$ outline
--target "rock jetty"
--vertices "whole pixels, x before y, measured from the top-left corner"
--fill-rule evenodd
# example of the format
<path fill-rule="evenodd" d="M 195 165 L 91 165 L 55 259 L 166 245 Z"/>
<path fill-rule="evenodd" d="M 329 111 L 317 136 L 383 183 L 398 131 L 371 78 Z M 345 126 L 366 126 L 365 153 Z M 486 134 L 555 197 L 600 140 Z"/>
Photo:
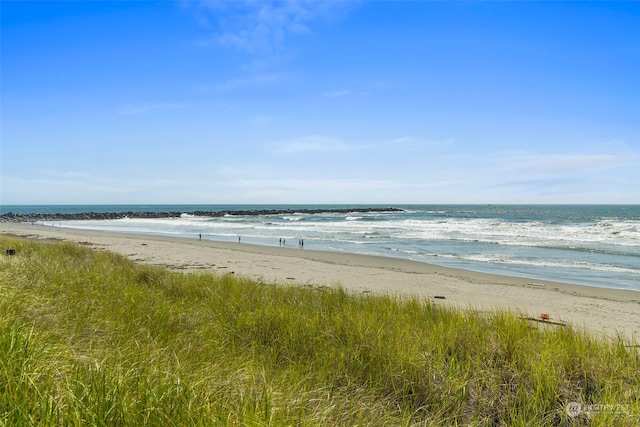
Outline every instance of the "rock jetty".
<path fill-rule="evenodd" d="M 164 212 L 141 211 L 135 212 L 94 212 L 72 213 L 56 213 L 52 214 L 38 213 L 13 213 L 11 212 L 0 215 L 0 222 L 26 222 L 49 221 L 86 220 L 110 220 L 128 218 L 175 218 L 180 217 L 185 214 L 200 217 L 221 217 L 229 215 L 236 216 L 255 216 L 264 215 L 301 214 L 340 213 L 346 214 L 351 213 L 392 212 L 402 212 L 403 209 L 388 207 L 386 208 L 356 208 L 334 209 L 276 209 L 254 210 L 233 210 L 211 211 L 200 211 L 180 212 L 176 211 Z"/>

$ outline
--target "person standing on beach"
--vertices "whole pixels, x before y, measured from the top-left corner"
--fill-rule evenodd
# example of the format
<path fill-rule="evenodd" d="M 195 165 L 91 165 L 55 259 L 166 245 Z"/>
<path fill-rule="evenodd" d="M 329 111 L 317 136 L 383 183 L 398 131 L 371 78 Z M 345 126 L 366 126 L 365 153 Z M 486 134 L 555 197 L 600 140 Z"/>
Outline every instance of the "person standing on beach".
<path fill-rule="evenodd" d="M 200 232 L 199 237 L 200 242 L 202 240 L 202 236 Z"/>

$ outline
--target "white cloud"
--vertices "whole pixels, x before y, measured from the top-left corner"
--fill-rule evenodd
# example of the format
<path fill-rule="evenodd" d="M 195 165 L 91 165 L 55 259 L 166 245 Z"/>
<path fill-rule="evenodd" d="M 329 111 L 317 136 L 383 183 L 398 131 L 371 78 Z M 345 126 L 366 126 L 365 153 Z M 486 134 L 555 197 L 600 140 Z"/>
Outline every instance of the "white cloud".
<path fill-rule="evenodd" d="M 282 49 L 286 38 L 292 34 L 305 34 L 311 32 L 310 25 L 313 21 L 324 19 L 334 19 L 352 8 L 355 2 L 331 1 L 294 0 L 273 1 L 263 0 L 259 1 L 202 1 L 200 4 L 210 11 L 217 23 L 219 30 L 215 35 L 216 41 L 223 46 L 232 47 L 253 54 L 271 54 Z M 211 23 L 206 20 L 207 26 Z"/>
<path fill-rule="evenodd" d="M 277 190 L 341 190 L 339 191 L 350 190 L 378 189 L 394 187 L 398 185 L 388 180 L 341 179 L 276 179 L 274 180 L 239 180 L 229 184 L 237 187 L 253 189 L 257 188 Z"/>
<path fill-rule="evenodd" d="M 310 135 L 295 140 L 286 142 L 279 144 L 279 147 L 278 151 L 283 154 L 294 154 L 308 152 L 342 152 L 352 150 L 356 148 L 345 143 L 341 140 L 333 137 L 321 135 Z"/>
<path fill-rule="evenodd" d="M 268 177 L 273 175 L 275 169 L 274 166 L 268 163 L 245 163 L 241 164 L 232 164 L 234 165 L 221 164 L 213 165 L 212 168 L 217 176 L 223 179 L 237 179 L 244 178 L 255 179 Z"/>
<path fill-rule="evenodd" d="M 100 203 L 95 199 L 110 200 L 119 197 L 128 192 L 128 188 L 120 185 L 115 185 L 111 182 L 96 179 L 86 174 L 65 174 L 58 177 L 39 177 L 29 178 L 10 176 L 2 176 L 2 202 L 6 204 L 67 204 Z"/>
<path fill-rule="evenodd" d="M 462 183 L 450 181 L 438 181 L 419 183 L 390 179 L 273 179 L 269 180 L 255 179 L 240 180 L 215 183 L 222 193 L 232 194 L 236 201 L 241 202 L 250 201 L 254 203 L 398 203 L 425 202 L 425 200 L 434 200 L 429 196 L 436 195 L 447 198 L 451 190 L 459 187 Z"/>
<path fill-rule="evenodd" d="M 270 73 L 268 74 L 258 74 L 246 77 L 235 78 L 213 85 L 201 86 L 197 89 L 203 92 L 222 92 L 248 88 L 276 83 L 285 79 L 286 75 L 274 73 Z"/>
<path fill-rule="evenodd" d="M 152 103 L 150 104 L 146 104 L 128 105 L 120 109 L 119 113 L 123 115 L 133 115 L 142 114 L 150 111 L 159 110 L 181 108 L 185 105 L 174 103 Z"/>
<path fill-rule="evenodd" d="M 343 90 L 327 91 L 320 94 L 321 98 L 342 98 L 346 97 L 355 98 L 362 98 L 366 97 L 370 94 L 365 91 L 357 91 L 349 89 L 341 89 Z"/>
<path fill-rule="evenodd" d="M 85 172 L 77 171 L 61 171 L 41 170 L 37 170 L 33 172 L 39 175 L 43 175 L 60 179 L 69 180 L 76 180 L 85 182 L 94 181 L 97 179 L 95 177 Z"/>
<path fill-rule="evenodd" d="M 627 153 L 617 153 L 615 154 L 564 154 L 536 155 L 515 159 L 512 164 L 512 168 L 525 172 L 529 172 L 539 174 L 571 174 L 579 172 L 587 172 L 614 168 L 631 165 L 637 162 L 638 155 Z"/>
<path fill-rule="evenodd" d="M 415 137 L 409 136 L 399 137 L 392 140 L 391 139 L 391 143 L 395 145 L 400 145 L 423 146 L 441 146 L 448 145 L 453 143 L 452 139 L 439 140 L 435 140 L 423 139 Z"/>
<path fill-rule="evenodd" d="M 391 141 L 394 144 L 404 144 L 413 143 L 417 141 L 417 138 L 411 137 L 398 137 L 400 138 L 396 138 Z"/>
<path fill-rule="evenodd" d="M 330 98 L 334 98 L 343 97 L 351 94 L 353 92 L 350 90 L 340 90 L 336 91 L 326 92 L 321 95 L 323 97 Z"/>
<path fill-rule="evenodd" d="M 626 149 L 605 153 L 529 153 L 523 152 L 509 153 L 493 156 L 489 153 L 484 160 L 488 167 L 485 174 L 479 177 L 489 191 L 499 189 L 498 194 L 508 202 L 521 203 L 626 203 L 635 200 L 640 200 L 640 194 L 637 189 L 640 182 L 632 170 L 640 167 L 638 153 Z"/>

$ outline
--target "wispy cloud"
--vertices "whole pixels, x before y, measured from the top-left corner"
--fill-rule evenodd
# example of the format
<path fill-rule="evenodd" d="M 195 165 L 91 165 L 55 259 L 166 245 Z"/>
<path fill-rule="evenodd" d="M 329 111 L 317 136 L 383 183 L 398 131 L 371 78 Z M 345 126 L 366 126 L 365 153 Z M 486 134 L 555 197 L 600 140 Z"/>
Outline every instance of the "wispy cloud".
<path fill-rule="evenodd" d="M 341 140 L 333 137 L 322 135 L 309 135 L 290 141 L 285 142 L 278 144 L 278 152 L 284 154 L 295 154 L 307 152 L 342 152 L 351 150 L 356 148 L 345 143 Z"/>
<path fill-rule="evenodd" d="M 43 175 L 48 177 L 52 177 L 58 179 L 73 180 L 77 180 L 85 182 L 92 181 L 97 181 L 96 177 L 92 175 L 85 172 L 77 171 L 63 171 L 41 170 L 37 170 L 33 172 L 38 175 Z"/>
<path fill-rule="evenodd" d="M 544 174 L 570 174 L 578 172 L 585 172 L 608 169 L 624 166 L 628 166 L 637 162 L 638 156 L 630 153 L 617 153 L 615 154 L 565 154 L 537 155 L 518 159 L 514 159 L 512 166 L 520 171 Z"/>
<path fill-rule="evenodd" d="M 355 2 L 333 1 L 294 0 L 274 1 L 218 1 L 210 0 L 199 2 L 203 7 L 209 11 L 219 30 L 215 34 L 215 39 L 217 43 L 256 55 L 265 54 L 271 54 L 282 49 L 286 38 L 293 34 L 305 34 L 311 32 L 310 26 L 312 22 L 322 19 L 335 19 L 354 7 Z M 212 25 L 207 19 L 207 27 Z"/>
<path fill-rule="evenodd" d="M 494 189 L 506 202 L 521 203 L 530 203 L 534 201 L 538 203 L 627 203 L 631 200 L 638 200 L 637 183 L 635 185 L 623 177 L 599 176 L 571 177 L 547 178 L 516 180 L 499 183 L 487 188 Z"/>
<path fill-rule="evenodd" d="M 256 163 L 227 165 L 223 163 L 213 165 L 213 169 L 215 170 L 215 174 L 222 179 L 234 180 L 239 179 L 257 179 L 272 176 L 276 168 L 271 164 L 263 162 L 264 163 Z"/>
<path fill-rule="evenodd" d="M 35 171 L 27 177 L 2 175 L 0 179 L 5 186 L 2 197 L 16 204 L 80 204 L 93 203 L 97 204 L 114 203 L 164 203 L 168 201 L 172 203 L 190 202 L 205 194 L 210 194 L 212 188 L 204 188 L 203 180 L 195 180 L 154 177 L 147 179 L 138 179 L 128 176 L 97 175 L 79 171 L 68 171 L 43 170 Z"/>
<path fill-rule="evenodd" d="M 321 95 L 321 96 L 327 98 L 337 98 L 346 96 L 351 94 L 353 92 L 350 90 L 339 90 L 337 91 L 326 92 Z"/>
<path fill-rule="evenodd" d="M 285 74 L 271 73 L 264 74 L 259 74 L 243 77 L 235 78 L 212 85 L 199 86 L 198 90 L 202 92 L 223 92 L 260 86 L 276 83 L 285 80 L 286 78 Z"/>
<path fill-rule="evenodd" d="M 32 177 L 2 176 L 2 181 L 5 185 L 3 197 L 23 203 L 40 203 L 63 204 L 82 203 L 81 199 L 90 200 L 94 198 L 116 196 L 131 192 L 131 185 L 124 185 L 113 180 L 94 176 L 81 172 L 53 172 L 40 174 L 36 172 Z"/>
<path fill-rule="evenodd" d="M 541 203 L 615 203 L 626 200 L 637 198 L 637 181 L 629 180 L 629 171 L 640 166 L 640 155 L 627 147 L 620 151 L 611 151 L 607 153 L 531 153 L 515 152 L 486 158 L 486 163 L 490 168 L 482 179 L 489 183 L 488 188 L 498 188 L 504 197 L 515 202 L 530 202 L 534 200 Z"/>
<path fill-rule="evenodd" d="M 453 139 L 434 140 L 426 139 L 411 136 L 397 137 L 390 141 L 393 145 L 412 146 L 441 146 L 448 145 L 453 143 Z"/>
<path fill-rule="evenodd" d="M 400 138 L 396 138 L 391 141 L 394 144 L 408 144 L 415 143 L 417 140 L 417 138 L 413 137 L 398 137 Z"/>
<path fill-rule="evenodd" d="M 515 180 L 496 184 L 490 187 L 502 188 L 503 187 L 513 187 L 526 190 L 528 194 L 535 193 L 535 194 L 542 193 L 547 194 L 551 192 L 559 191 L 557 189 L 566 187 L 568 185 L 572 185 L 580 182 L 579 180 L 567 178 L 554 178 L 548 179 L 543 179 Z"/>
<path fill-rule="evenodd" d="M 325 98 L 345 98 L 349 97 L 358 98 L 362 98 L 366 97 L 370 94 L 365 91 L 360 91 L 348 89 L 344 89 L 340 90 L 328 91 L 321 93 L 320 97 Z"/>
<path fill-rule="evenodd" d="M 134 115 L 146 113 L 151 111 L 160 110 L 181 108 L 186 107 L 182 104 L 172 103 L 168 103 L 160 102 L 162 103 L 138 104 L 133 104 L 125 106 L 120 109 L 119 114 L 126 115 Z"/>
<path fill-rule="evenodd" d="M 445 192 L 457 183 L 444 181 L 423 183 L 397 181 L 393 179 L 351 179 L 347 178 L 321 179 L 248 179 L 216 183 L 219 187 L 231 192 L 243 199 L 277 201 L 285 203 L 333 203 L 346 202 L 353 203 L 357 202 L 368 203 L 390 203 L 401 200 L 410 200 L 410 194 L 430 192 Z"/>

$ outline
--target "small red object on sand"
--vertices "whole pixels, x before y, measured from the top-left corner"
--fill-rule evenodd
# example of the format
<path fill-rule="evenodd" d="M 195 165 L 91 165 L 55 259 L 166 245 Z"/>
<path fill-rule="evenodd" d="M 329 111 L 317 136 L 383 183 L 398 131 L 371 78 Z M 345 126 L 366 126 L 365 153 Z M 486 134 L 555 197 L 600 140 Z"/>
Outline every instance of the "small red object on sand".
<path fill-rule="evenodd" d="M 541 313 L 540 318 L 543 320 L 549 320 L 550 317 L 549 314 L 545 313 Z"/>

